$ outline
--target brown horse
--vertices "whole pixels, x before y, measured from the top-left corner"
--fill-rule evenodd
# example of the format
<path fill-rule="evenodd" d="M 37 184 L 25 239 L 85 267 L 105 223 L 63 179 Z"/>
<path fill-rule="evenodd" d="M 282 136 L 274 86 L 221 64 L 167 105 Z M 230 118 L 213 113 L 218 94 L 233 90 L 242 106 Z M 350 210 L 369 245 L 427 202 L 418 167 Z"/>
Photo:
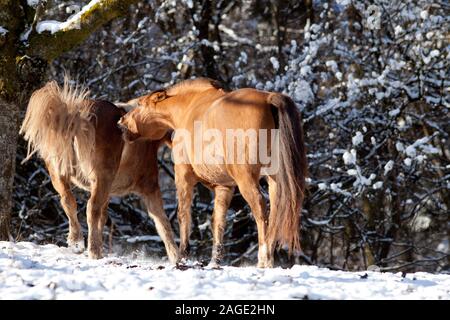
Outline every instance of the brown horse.
<path fill-rule="evenodd" d="M 69 220 L 68 246 L 80 254 L 84 249 L 84 241 L 77 215 L 76 201 L 71 190 L 72 184 L 90 192 L 90 196 L 87 206 L 88 238 L 88 252 L 90 258 L 102 258 L 103 228 L 107 219 L 107 207 L 110 194 L 121 195 L 136 193 L 142 197 L 147 207 L 149 216 L 154 219 L 157 230 L 164 243 L 170 262 L 178 261 L 178 249 L 175 243 L 170 223 L 164 211 L 158 182 L 157 151 L 160 141 L 144 141 L 131 144 L 123 142 L 121 131 L 117 127 L 117 122 L 126 112 L 108 101 L 99 101 L 87 99 L 88 94 L 86 90 L 69 85 L 67 77 L 62 88 L 54 81 L 48 83 L 42 88 L 34 92 L 29 102 L 21 132 L 28 141 L 28 160 L 36 150 L 43 159 L 50 174 L 52 184 L 61 197 L 61 204 Z"/>
<path fill-rule="evenodd" d="M 191 220 L 190 205 L 195 184 L 201 182 L 215 191 L 215 203 L 212 218 L 213 248 L 211 264 L 216 265 L 220 262 L 223 248 L 222 244 L 225 225 L 225 216 L 236 185 L 250 206 L 258 227 L 258 267 L 273 267 L 273 252 L 277 243 L 288 247 L 290 252 L 300 249 L 299 240 L 299 222 L 305 187 L 305 177 L 307 173 L 307 166 L 300 114 L 294 102 L 287 96 L 277 93 L 266 92 L 248 88 L 229 92 L 224 91 L 215 80 L 202 78 L 183 82 L 164 90 L 160 90 L 128 102 L 138 107 L 121 118 L 119 125 L 124 132 L 124 138 L 128 141 L 151 139 L 160 139 L 170 130 L 176 130 L 173 139 L 173 158 L 175 165 L 175 178 L 179 207 L 178 216 L 180 227 L 180 256 L 185 257 L 188 253 Z M 269 185 L 270 213 L 266 214 L 266 205 L 259 188 L 259 181 L 262 176 L 266 176 Z M 263 150 L 271 157 L 269 162 L 263 161 L 262 157 L 255 157 L 255 153 L 260 155 Z M 227 139 L 231 135 L 244 133 L 244 139 L 240 141 Z M 272 137 L 278 137 L 279 146 L 262 142 L 272 141 Z M 199 134 L 210 137 L 207 139 L 199 139 Z M 267 135 L 253 135 L 256 131 L 265 133 Z M 227 141 L 221 140 L 225 135 Z M 199 146 L 203 151 L 198 153 Z"/>

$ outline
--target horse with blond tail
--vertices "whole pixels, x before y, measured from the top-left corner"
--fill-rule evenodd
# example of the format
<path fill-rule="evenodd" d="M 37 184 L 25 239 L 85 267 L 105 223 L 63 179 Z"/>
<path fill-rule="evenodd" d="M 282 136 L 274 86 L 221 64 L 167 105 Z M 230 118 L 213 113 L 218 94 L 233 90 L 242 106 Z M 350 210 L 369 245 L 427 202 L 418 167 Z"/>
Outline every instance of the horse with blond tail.
<path fill-rule="evenodd" d="M 148 213 L 155 223 L 156 229 L 164 243 L 170 261 L 174 263 L 178 260 L 178 251 L 169 221 L 163 209 L 163 204 L 158 182 L 157 151 L 161 141 L 142 141 L 131 144 L 123 141 L 121 132 L 117 127 L 117 122 L 126 112 L 110 102 L 88 99 L 88 90 L 70 84 L 69 79 L 66 77 L 62 88 L 54 81 L 49 82 L 42 88 L 34 92 L 29 102 L 21 131 L 28 143 L 28 153 L 27 160 L 36 152 L 42 157 L 49 172 L 53 186 L 61 197 L 61 204 L 69 220 L 68 246 L 80 254 L 85 248 L 84 239 L 77 216 L 77 206 L 75 198 L 71 190 L 73 184 L 91 193 L 87 205 L 88 241 L 88 253 L 90 258 L 98 259 L 102 257 L 103 239 L 102 231 L 107 219 L 107 206 L 110 195 L 121 195 L 135 193 L 141 196 L 147 207 Z"/>
<path fill-rule="evenodd" d="M 277 244 L 287 246 L 290 252 L 300 250 L 299 225 L 307 172 L 307 162 L 300 113 L 291 98 L 280 93 L 260 91 L 248 88 L 228 92 L 222 89 L 216 81 L 204 78 L 181 82 L 173 86 L 130 101 L 136 108 L 122 117 L 118 124 L 123 129 L 125 140 L 138 142 L 148 139 L 159 139 L 171 130 L 175 130 L 172 143 L 178 202 L 178 216 L 180 227 L 180 255 L 185 258 L 189 251 L 189 240 L 191 220 L 190 210 L 194 185 L 200 182 L 215 191 L 214 208 L 212 219 L 213 246 L 211 264 L 214 267 L 220 263 L 223 253 L 223 237 L 227 210 L 236 186 L 250 206 L 257 225 L 258 233 L 258 267 L 272 267 L 274 251 Z M 269 187 L 270 213 L 266 213 L 266 204 L 259 187 L 259 182 L 262 176 L 267 178 Z M 260 156 L 266 152 L 271 161 L 267 162 Z M 266 143 L 273 138 L 277 136 L 279 143 Z M 240 135 L 245 137 L 239 141 L 227 139 L 236 137 Z"/>

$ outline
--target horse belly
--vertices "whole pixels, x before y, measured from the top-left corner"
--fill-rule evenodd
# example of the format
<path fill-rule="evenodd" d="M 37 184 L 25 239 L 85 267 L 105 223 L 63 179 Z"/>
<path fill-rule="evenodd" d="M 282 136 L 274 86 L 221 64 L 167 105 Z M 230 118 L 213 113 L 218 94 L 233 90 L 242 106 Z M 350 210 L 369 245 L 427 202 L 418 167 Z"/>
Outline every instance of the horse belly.
<path fill-rule="evenodd" d="M 229 175 L 225 165 L 198 164 L 192 166 L 194 171 L 197 176 L 202 180 L 212 185 L 234 185 L 234 179 Z"/>

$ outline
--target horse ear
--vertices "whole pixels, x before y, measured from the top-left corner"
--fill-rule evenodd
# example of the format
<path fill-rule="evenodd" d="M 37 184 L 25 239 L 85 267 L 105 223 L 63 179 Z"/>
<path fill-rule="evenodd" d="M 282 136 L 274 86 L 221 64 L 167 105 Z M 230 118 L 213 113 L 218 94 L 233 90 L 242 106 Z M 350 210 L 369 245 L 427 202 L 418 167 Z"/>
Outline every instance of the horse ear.
<path fill-rule="evenodd" d="M 161 101 L 167 98 L 167 95 L 165 90 L 161 90 L 163 91 L 158 91 L 153 94 L 152 94 L 150 98 L 153 103 L 156 103 Z"/>
<path fill-rule="evenodd" d="M 217 89 L 221 89 L 223 87 L 221 83 L 217 80 L 210 79 L 212 80 L 210 82 L 213 87 Z"/>

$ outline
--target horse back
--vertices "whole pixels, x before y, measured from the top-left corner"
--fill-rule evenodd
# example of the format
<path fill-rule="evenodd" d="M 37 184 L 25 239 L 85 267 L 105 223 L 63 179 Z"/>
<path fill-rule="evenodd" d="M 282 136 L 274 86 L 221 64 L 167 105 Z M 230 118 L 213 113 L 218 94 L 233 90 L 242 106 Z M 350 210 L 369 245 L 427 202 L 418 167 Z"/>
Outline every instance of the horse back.
<path fill-rule="evenodd" d="M 206 115 L 205 113 L 207 126 L 221 130 L 232 129 L 270 129 L 275 128 L 275 124 L 271 106 L 267 99 L 270 93 L 250 88 L 244 88 L 229 92 L 215 101 L 210 107 Z"/>

